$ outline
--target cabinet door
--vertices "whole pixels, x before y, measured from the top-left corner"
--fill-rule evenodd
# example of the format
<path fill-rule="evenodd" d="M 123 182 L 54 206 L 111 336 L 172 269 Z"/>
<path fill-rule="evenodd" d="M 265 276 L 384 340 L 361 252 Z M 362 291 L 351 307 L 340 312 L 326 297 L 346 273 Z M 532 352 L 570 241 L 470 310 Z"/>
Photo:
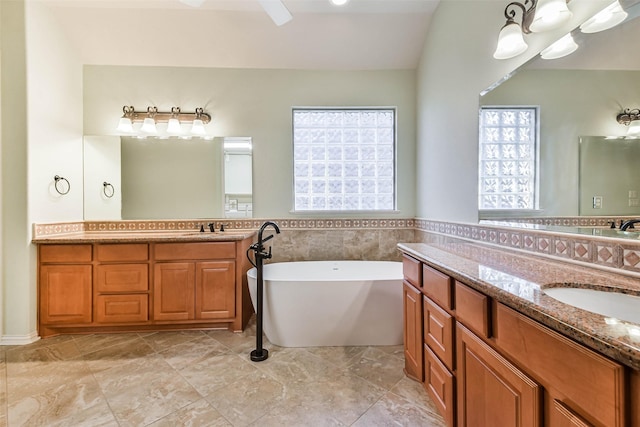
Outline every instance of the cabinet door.
<path fill-rule="evenodd" d="M 154 310 L 153 315 L 153 320 L 189 320 L 194 319 L 195 295 L 194 289 L 195 283 L 195 264 L 186 262 L 184 263 L 157 263 L 154 270 L 153 305 Z"/>
<path fill-rule="evenodd" d="M 541 418 L 541 389 L 538 385 L 466 328 L 458 324 L 456 333 L 458 341 L 457 353 L 458 419 L 458 426 L 489 427 L 499 426 L 504 427 L 514 426 L 515 427 L 540 426 Z"/>
<path fill-rule="evenodd" d="M 420 291 L 405 281 L 403 284 L 403 292 L 404 308 L 403 312 L 404 328 L 404 344 L 405 366 L 405 373 L 409 376 L 422 382 L 424 378 L 423 367 L 423 337 L 422 326 L 423 322 L 422 295 Z"/>
<path fill-rule="evenodd" d="M 200 262 L 196 264 L 196 300 L 195 313 L 197 319 L 225 319 L 235 317 L 236 292 L 235 294 L 235 262 L 231 261 L 217 261 L 215 262 Z"/>
<path fill-rule="evenodd" d="M 426 390 L 440 414 L 445 420 L 447 426 L 453 427 L 455 415 L 454 400 L 455 393 L 454 388 L 454 376 L 447 369 L 433 352 L 425 344 L 425 351 L 424 355 L 425 359 L 425 379 L 424 386 Z"/>
<path fill-rule="evenodd" d="M 553 427 L 591 427 L 591 425 L 568 407 L 561 402 L 554 399 L 548 410 L 549 412 L 549 424 Z"/>
<path fill-rule="evenodd" d="M 454 331 L 455 325 L 454 319 L 451 315 L 425 296 L 423 305 L 424 315 L 424 341 L 446 366 L 450 371 L 454 371 Z"/>
<path fill-rule="evenodd" d="M 92 323 L 92 265 L 46 265 L 40 267 L 40 322 L 46 324 Z"/>

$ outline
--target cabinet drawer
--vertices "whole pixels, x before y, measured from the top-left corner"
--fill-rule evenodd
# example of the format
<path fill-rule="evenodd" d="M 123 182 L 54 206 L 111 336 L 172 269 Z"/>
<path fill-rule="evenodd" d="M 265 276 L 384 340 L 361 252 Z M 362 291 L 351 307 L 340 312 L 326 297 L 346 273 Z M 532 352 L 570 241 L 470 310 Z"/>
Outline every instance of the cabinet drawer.
<path fill-rule="evenodd" d="M 148 282 L 148 264 L 110 264 L 108 265 L 99 265 L 97 268 L 97 279 L 96 288 L 98 293 L 113 292 L 125 292 L 146 291 L 149 289 Z"/>
<path fill-rule="evenodd" d="M 457 281 L 455 283 L 455 296 L 456 316 L 458 320 L 478 334 L 486 338 L 489 337 L 489 298 L 485 295 L 472 289 L 469 287 Z"/>
<path fill-rule="evenodd" d="M 91 245 L 88 244 L 84 245 L 40 245 L 39 249 L 39 261 L 42 263 L 54 263 L 91 262 L 92 258 L 92 249 Z"/>
<path fill-rule="evenodd" d="M 445 420 L 447 426 L 454 426 L 454 377 L 446 368 L 429 348 L 425 344 L 425 378 L 424 387 L 441 415 Z"/>
<path fill-rule="evenodd" d="M 543 386 L 549 389 L 568 411 L 574 412 L 592 425 L 621 426 L 625 425 L 624 415 L 625 411 L 624 398 L 625 385 L 624 376 L 624 367 L 571 340 L 511 309 L 499 303 L 494 303 L 494 336 L 497 347 L 536 375 Z"/>
<path fill-rule="evenodd" d="M 163 243 L 155 245 L 155 260 L 187 260 L 208 259 L 235 258 L 235 242 L 207 242 L 205 243 Z"/>
<path fill-rule="evenodd" d="M 424 297 L 424 342 L 440 359 L 449 370 L 453 371 L 454 367 L 454 318 L 427 297 Z"/>
<path fill-rule="evenodd" d="M 453 309 L 453 304 L 452 279 L 447 275 L 426 265 L 423 265 L 423 290 L 431 299 L 447 310 Z"/>
<path fill-rule="evenodd" d="M 405 280 L 418 288 L 422 287 L 422 279 L 421 262 L 411 257 L 404 255 L 402 260 L 403 264 L 403 272 Z"/>
<path fill-rule="evenodd" d="M 99 295 L 96 299 L 96 322 L 101 323 L 112 323 L 141 322 L 148 321 L 148 295 L 144 294 L 133 294 L 129 295 Z"/>
<path fill-rule="evenodd" d="M 148 244 L 100 244 L 96 246 L 96 256 L 98 261 L 106 262 L 121 261 L 144 261 L 148 260 Z"/>

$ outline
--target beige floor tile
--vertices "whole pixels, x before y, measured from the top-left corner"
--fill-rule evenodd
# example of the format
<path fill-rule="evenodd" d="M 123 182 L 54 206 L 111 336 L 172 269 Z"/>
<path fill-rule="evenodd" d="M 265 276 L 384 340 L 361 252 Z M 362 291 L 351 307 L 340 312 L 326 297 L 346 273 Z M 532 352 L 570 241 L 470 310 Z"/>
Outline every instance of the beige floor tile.
<path fill-rule="evenodd" d="M 198 363 L 186 367 L 178 372 L 203 396 L 207 396 L 213 392 L 220 388 L 226 387 L 227 385 L 257 372 L 257 368 L 247 361 L 235 354 L 224 354 L 212 356 Z"/>
<path fill-rule="evenodd" d="M 404 377 L 404 361 L 376 347 L 370 347 L 358 358 L 353 360 L 348 367 L 349 372 L 357 375 L 387 390 L 391 388 Z"/>
<path fill-rule="evenodd" d="M 196 364 L 212 356 L 224 354 L 230 352 L 229 348 L 225 346 L 218 341 L 203 333 L 202 335 L 190 341 L 175 345 L 159 353 L 173 368 L 180 370 L 194 364 Z"/>
<path fill-rule="evenodd" d="M 218 389 L 207 396 L 207 400 L 214 407 L 230 422 L 235 426 L 244 426 L 248 425 L 264 415 L 269 411 L 282 403 L 285 397 L 285 388 L 283 384 L 262 373 L 255 373 L 230 384 L 226 387 Z"/>
<path fill-rule="evenodd" d="M 420 406 L 433 413 L 438 413 L 438 411 L 425 391 L 423 384 L 404 376 L 391 390 L 391 392 L 411 402 L 417 406 Z"/>
<path fill-rule="evenodd" d="M 367 349 L 367 347 L 312 347 L 305 350 L 319 357 L 325 361 L 334 365 L 342 367 L 349 365 L 353 359 L 362 355 Z"/>
<path fill-rule="evenodd" d="M 204 399 L 198 401 L 182 408 L 149 425 L 148 427 L 228 427 L 233 426 L 227 420 Z"/>
<path fill-rule="evenodd" d="M 81 354 L 85 355 L 93 352 L 105 350 L 106 348 L 140 338 L 139 334 L 133 333 L 114 333 L 112 334 L 75 335 L 74 340 Z"/>
<path fill-rule="evenodd" d="M 131 362 L 149 357 L 154 357 L 155 353 L 152 347 L 145 342 L 142 338 L 136 336 L 135 338 L 121 341 L 115 344 L 94 351 L 83 355 L 83 360 L 85 360 L 92 371 L 97 372 Z"/>
<path fill-rule="evenodd" d="M 301 348 L 283 348 L 278 352 L 273 353 L 266 361 L 255 363 L 259 369 L 285 384 L 289 384 L 298 382 L 307 383 L 316 381 L 339 374 L 340 368 L 330 363 L 326 362 L 320 357 L 314 355 Z"/>
<path fill-rule="evenodd" d="M 149 344 L 155 351 L 160 352 L 167 350 L 174 346 L 192 341 L 205 335 L 205 333 L 201 331 L 196 330 L 194 331 L 181 331 L 159 332 L 142 336 L 143 340 Z"/>
<path fill-rule="evenodd" d="M 400 425 L 407 426 L 436 427 L 446 427 L 443 420 L 440 416 L 413 404 L 407 400 L 392 393 L 388 393 L 374 405 L 362 416 L 353 424 L 353 427 L 377 427 L 396 426 Z"/>

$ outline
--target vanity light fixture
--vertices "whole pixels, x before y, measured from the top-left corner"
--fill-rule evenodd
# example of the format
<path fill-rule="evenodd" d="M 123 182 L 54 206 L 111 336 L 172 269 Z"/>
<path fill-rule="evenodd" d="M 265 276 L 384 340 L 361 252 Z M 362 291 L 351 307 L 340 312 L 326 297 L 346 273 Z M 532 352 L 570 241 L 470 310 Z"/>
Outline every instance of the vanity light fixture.
<path fill-rule="evenodd" d="M 179 117 L 180 111 L 180 107 L 172 107 L 171 112 L 171 117 L 168 121 L 167 128 L 167 133 L 170 135 L 179 135 L 182 133 L 181 128 Z"/>
<path fill-rule="evenodd" d="M 203 109 L 201 108 L 196 108 L 196 116 L 193 121 L 191 130 L 191 134 L 198 136 L 204 136 L 206 133 L 204 126 L 203 113 Z"/>
<path fill-rule="evenodd" d="M 556 59 L 561 58 L 568 55 L 572 53 L 578 49 L 578 45 L 574 40 L 570 32 L 564 36 L 545 49 L 541 53 L 541 58 L 546 59 Z"/>
<path fill-rule="evenodd" d="M 342 6 L 349 2 L 349 0 L 330 0 L 332 4 L 338 6 Z"/>
<path fill-rule="evenodd" d="M 191 135 L 192 134 L 203 138 L 207 136 L 204 125 L 211 122 L 211 115 L 207 113 L 200 107 L 195 109 L 195 112 L 186 113 L 182 111 L 180 107 L 172 107 L 170 112 L 159 112 L 157 107 L 153 106 L 148 107 L 146 112 L 136 111 L 133 106 L 124 106 L 123 109 L 124 114 L 120 119 L 117 129 L 118 133 L 129 134 L 143 138 L 149 135 L 155 136 L 162 134 L 172 136 L 182 135 L 182 124 L 187 123 L 192 123 Z M 159 131 L 156 124 L 167 123 L 166 134 L 162 128 Z M 133 124 L 142 122 L 142 126 L 139 129 L 140 134 L 136 135 L 136 130 Z"/>
<path fill-rule="evenodd" d="M 624 125 L 629 126 L 626 137 L 633 139 L 640 138 L 640 109 L 626 109 L 621 113 L 616 116 L 617 122 Z"/>
<path fill-rule="evenodd" d="M 157 113 L 157 107 L 148 107 L 147 112 L 147 117 L 144 118 L 142 126 L 140 130 L 144 133 L 154 135 L 158 133 L 156 126 L 155 116 Z"/>
<path fill-rule="evenodd" d="M 609 29 L 623 22 L 628 17 L 628 12 L 624 11 L 618 0 L 616 0 L 607 7 L 590 18 L 581 25 L 580 26 L 580 30 L 584 33 L 595 33 Z"/>
<path fill-rule="evenodd" d="M 524 2 L 513 1 L 506 6 L 504 13 L 507 20 L 505 24 L 500 31 L 496 50 L 493 56 L 497 59 L 507 59 L 512 58 L 521 54 L 527 50 L 528 46 L 525 41 L 523 34 L 528 34 L 534 32 L 541 32 L 555 29 L 561 26 L 571 18 L 572 13 L 567 6 L 567 0 L 524 0 Z M 517 10 L 520 10 L 521 23 L 516 22 Z"/>

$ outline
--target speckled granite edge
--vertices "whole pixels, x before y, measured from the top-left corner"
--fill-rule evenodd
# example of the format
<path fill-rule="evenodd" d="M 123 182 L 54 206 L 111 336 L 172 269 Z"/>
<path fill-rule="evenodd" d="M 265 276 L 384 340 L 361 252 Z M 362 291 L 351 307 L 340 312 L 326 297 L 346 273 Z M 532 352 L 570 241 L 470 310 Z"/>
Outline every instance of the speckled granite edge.
<path fill-rule="evenodd" d="M 425 243 L 415 243 L 399 244 L 399 249 L 435 267 L 454 278 L 482 292 L 496 300 L 538 321 L 544 325 L 632 368 L 640 369 L 640 325 L 629 322 L 612 323 L 609 318 L 562 303 L 547 295 L 542 290 L 545 286 L 557 284 L 568 284 L 576 286 L 626 289 L 633 293 L 640 292 L 640 281 L 629 276 L 586 268 L 552 260 L 512 252 L 442 235 L 430 234 Z"/>

